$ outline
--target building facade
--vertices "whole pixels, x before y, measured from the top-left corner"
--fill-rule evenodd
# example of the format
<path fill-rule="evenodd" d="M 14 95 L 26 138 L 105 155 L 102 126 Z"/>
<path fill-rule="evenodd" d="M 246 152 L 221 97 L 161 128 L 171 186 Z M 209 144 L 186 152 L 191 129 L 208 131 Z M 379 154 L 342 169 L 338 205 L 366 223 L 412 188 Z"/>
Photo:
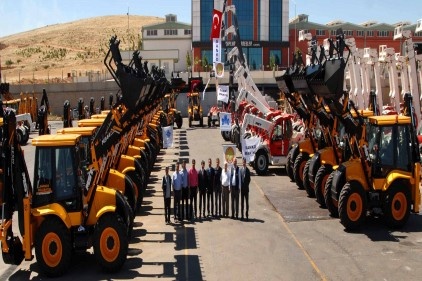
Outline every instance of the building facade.
<path fill-rule="evenodd" d="M 299 42 L 298 33 L 301 29 L 306 33 L 310 33 L 317 38 L 319 46 L 323 43 L 323 40 L 330 37 L 332 38 L 336 36 L 336 32 L 340 28 L 342 29 L 346 37 L 355 37 L 356 47 L 360 49 L 366 48 L 370 48 L 378 50 L 380 45 L 385 45 L 394 49 L 398 53 L 404 53 L 403 40 L 394 40 L 394 29 L 399 25 L 403 25 L 403 30 L 411 30 L 414 44 L 418 47 L 422 45 L 422 32 L 415 33 L 415 31 L 417 24 L 412 24 L 408 22 L 402 22 L 394 24 L 378 23 L 374 21 L 369 21 L 361 24 L 357 24 L 341 21 L 341 20 L 330 22 L 326 24 L 315 23 L 308 20 L 310 16 L 303 14 L 301 14 L 292 19 L 289 24 L 290 36 L 290 53 L 292 54 L 295 49 L 299 48 L 303 54 L 307 52 L 307 42 L 303 41 Z M 291 55 L 289 59 L 291 60 Z"/>
<path fill-rule="evenodd" d="M 227 5 L 234 5 L 236 9 L 236 13 L 238 20 L 240 37 L 244 53 L 251 70 L 270 70 L 270 62 L 271 60 L 278 66 L 286 65 L 289 45 L 289 31 L 288 27 L 289 7 L 289 0 L 227 0 Z M 213 9 L 222 10 L 223 1 L 219 0 L 192 0 L 192 56 L 195 70 L 201 69 L 204 70 L 204 60 L 212 65 L 212 42 L 210 39 Z M 223 49 L 229 51 L 234 44 L 230 37 L 223 44 Z M 231 15 L 229 11 L 229 15 L 223 19 L 227 28 L 232 25 Z"/>
<path fill-rule="evenodd" d="M 187 71 L 188 68 L 186 60 L 186 55 L 191 53 L 191 41 L 192 43 L 191 25 L 185 23 L 177 22 L 177 16 L 173 14 L 166 15 L 166 21 L 163 23 L 145 26 L 143 26 L 141 30 L 142 36 L 142 49 L 140 50 L 140 54 L 144 60 L 148 60 L 149 67 L 155 65 L 164 69 L 166 73 L 166 76 L 170 76 L 172 72 L 176 72 Z"/>

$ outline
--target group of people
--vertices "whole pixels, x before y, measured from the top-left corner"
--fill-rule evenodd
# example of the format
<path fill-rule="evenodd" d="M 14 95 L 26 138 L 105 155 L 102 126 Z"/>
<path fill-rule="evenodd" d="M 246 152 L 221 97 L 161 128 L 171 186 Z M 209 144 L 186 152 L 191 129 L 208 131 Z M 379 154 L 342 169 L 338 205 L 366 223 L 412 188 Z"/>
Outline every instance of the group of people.
<path fill-rule="evenodd" d="M 237 166 L 237 159 L 234 159 L 232 168 L 225 161 L 224 168 L 220 167 L 220 161 L 218 157 L 216 160 L 216 167 L 212 167 L 212 161 L 209 157 L 208 162 L 208 167 L 205 167 L 205 161 L 201 161 L 201 167 L 197 170 L 195 166 L 196 162 L 193 158 L 191 168 L 187 170 L 186 165 L 186 161 L 182 161 L 182 167 L 180 170 L 180 163 L 176 163 L 175 171 L 170 176 L 169 171 L 169 166 L 165 167 L 165 174 L 162 180 L 162 186 L 164 199 L 165 221 L 168 225 L 170 222 L 171 212 L 172 190 L 173 192 L 173 212 L 175 222 L 181 222 L 185 220 L 191 221 L 197 218 L 206 218 L 206 210 L 208 217 L 229 217 L 229 201 L 231 201 L 231 218 L 235 219 L 239 219 L 239 196 L 241 203 L 241 219 L 249 220 L 249 195 L 250 171 L 246 164 L 246 160 L 243 159 L 242 167 Z M 198 193 L 199 195 L 199 211 L 197 204 Z"/>

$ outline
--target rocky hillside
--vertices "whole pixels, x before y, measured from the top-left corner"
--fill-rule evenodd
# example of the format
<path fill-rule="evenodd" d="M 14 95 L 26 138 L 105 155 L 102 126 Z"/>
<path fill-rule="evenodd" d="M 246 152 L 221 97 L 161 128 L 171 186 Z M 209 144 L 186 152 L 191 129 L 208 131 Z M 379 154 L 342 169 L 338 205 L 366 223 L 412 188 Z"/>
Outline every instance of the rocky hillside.
<path fill-rule="evenodd" d="M 31 83 L 60 82 L 66 82 L 68 73 L 75 75 L 84 75 L 88 71 L 104 73 L 106 72 L 103 62 L 105 54 L 108 50 L 108 41 L 112 35 L 117 35 L 121 42 L 120 49 L 125 50 L 138 48 L 142 41 L 140 31 L 142 26 L 163 22 L 165 18 L 129 15 L 129 31 L 128 27 L 128 16 L 121 16 L 107 16 L 85 19 L 67 23 L 52 25 L 0 38 L 0 48 L 2 79 L 10 83 Z"/>

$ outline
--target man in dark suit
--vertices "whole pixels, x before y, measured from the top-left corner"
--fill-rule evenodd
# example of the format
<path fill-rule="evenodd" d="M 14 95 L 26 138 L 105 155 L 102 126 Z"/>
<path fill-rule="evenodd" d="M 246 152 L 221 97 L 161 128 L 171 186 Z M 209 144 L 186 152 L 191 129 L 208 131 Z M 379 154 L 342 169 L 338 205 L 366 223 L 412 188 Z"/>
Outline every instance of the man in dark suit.
<path fill-rule="evenodd" d="M 246 160 L 247 159 L 243 158 L 242 168 L 240 169 L 241 181 L 241 218 L 243 221 L 244 217 L 244 202 L 246 202 L 246 220 L 248 220 L 249 202 L 249 186 L 251 178 L 250 177 L 250 171 L 246 164 Z"/>
<path fill-rule="evenodd" d="M 236 218 L 235 217 L 235 215 L 237 220 L 238 218 L 239 204 L 240 181 L 239 167 L 237 165 L 237 159 L 234 159 L 233 163 L 233 167 L 231 169 L 230 189 L 231 195 L 232 215 L 232 219 Z"/>
<path fill-rule="evenodd" d="M 168 225 L 170 222 L 170 216 L 171 196 L 171 188 L 172 180 L 170 175 L 169 174 L 169 167 L 165 167 L 165 174 L 162 179 L 162 186 L 164 201 L 165 221 Z"/>
<path fill-rule="evenodd" d="M 215 216 L 214 209 L 214 199 L 213 195 L 215 182 L 215 171 L 213 167 L 212 166 L 212 161 L 210 157 L 208 160 L 207 179 L 208 184 L 207 185 L 207 215 L 210 216 L 210 215 Z"/>
<path fill-rule="evenodd" d="M 198 178 L 199 198 L 199 218 L 201 218 L 201 211 L 204 218 L 205 216 L 206 194 L 207 193 L 208 185 L 208 179 L 207 172 L 205 169 L 205 163 L 202 159 L 201 164 L 201 168 L 198 173 Z"/>

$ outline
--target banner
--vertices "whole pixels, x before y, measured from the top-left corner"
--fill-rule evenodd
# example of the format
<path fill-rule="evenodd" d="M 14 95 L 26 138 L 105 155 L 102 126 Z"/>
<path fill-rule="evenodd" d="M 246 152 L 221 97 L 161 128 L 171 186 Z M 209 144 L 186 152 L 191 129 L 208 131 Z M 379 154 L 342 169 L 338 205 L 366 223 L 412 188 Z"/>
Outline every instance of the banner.
<path fill-rule="evenodd" d="M 228 166 L 232 166 L 233 164 L 233 162 L 236 157 L 236 145 L 232 144 L 223 144 L 223 158 L 228 164 Z"/>
<path fill-rule="evenodd" d="M 173 126 L 162 127 L 163 139 L 163 148 L 168 148 L 173 146 Z"/>
<path fill-rule="evenodd" d="M 220 62 L 215 62 L 214 65 L 215 76 L 218 78 L 223 78 L 224 76 L 224 64 Z"/>
<path fill-rule="evenodd" d="M 254 161 L 255 153 L 260 142 L 260 138 L 258 137 L 250 137 L 252 138 L 243 139 L 242 137 L 242 157 L 246 159 L 247 162 L 251 162 Z"/>
<path fill-rule="evenodd" d="M 219 85 L 217 89 L 217 101 L 221 101 L 225 103 L 228 103 L 229 99 L 229 86 L 227 85 Z"/>
<path fill-rule="evenodd" d="M 216 63 L 221 62 L 221 39 L 219 38 L 215 38 L 217 39 L 213 39 L 213 63 Z"/>
<path fill-rule="evenodd" d="M 220 123 L 220 131 L 231 131 L 231 113 L 225 112 L 220 112 L 219 114 L 220 120 L 219 125 Z"/>
<path fill-rule="evenodd" d="M 222 21 L 222 12 L 218 10 L 214 9 L 213 12 L 212 23 L 212 27 L 210 37 L 210 39 L 219 38 L 220 38 Z"/>

